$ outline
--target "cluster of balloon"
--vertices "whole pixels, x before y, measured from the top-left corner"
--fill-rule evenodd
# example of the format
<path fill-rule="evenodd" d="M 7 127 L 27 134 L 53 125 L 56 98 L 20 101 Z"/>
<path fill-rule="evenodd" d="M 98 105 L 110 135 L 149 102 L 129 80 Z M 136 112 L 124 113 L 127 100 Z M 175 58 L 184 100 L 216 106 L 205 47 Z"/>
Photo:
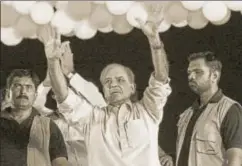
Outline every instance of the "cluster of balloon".
<path fill-rule="evenodd" d="M 20 43 L 25 38 L 36 39 L 42 26 L 48 25 L 56 28 L 58 32 L 65 36 L 75 36 L 80 39 L 85 40 L 93 38 L 98 33 L 96 32 L 107 33 L 114 32 L 118 34 L 123 35 L 130 33 L 135 28 L 140 28 L 137 18 L 145 23 L 148 20 L 156 21 L 160 33 L 168 31 L 171 26 L 180 28 L 183 27 L 188 26 L 194 29 L 202 29 L 210 22 L 215 25 L 221 25 L 227 23 L 231 16 L 231 11 L 242 12 L 242 1 L 159 1 L 1 1 L 1 42 L 9 46 L 14 46 Z"/>

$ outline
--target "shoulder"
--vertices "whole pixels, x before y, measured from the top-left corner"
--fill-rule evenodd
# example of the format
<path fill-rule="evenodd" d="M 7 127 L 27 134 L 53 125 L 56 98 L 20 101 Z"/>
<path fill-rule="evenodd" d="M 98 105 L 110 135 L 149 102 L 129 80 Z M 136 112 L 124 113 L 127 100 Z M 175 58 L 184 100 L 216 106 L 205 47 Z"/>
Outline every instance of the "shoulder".
<path fill-rule="evenodd" d="M 233 106 L 232 104 L 228 111 L 225 117 L 226 118 L 230 117 L 230 118 L 234 119 L 237 118 L 235 119 L 242 118 L 242 108 L 238 103 L 234 103 Z"/>
<path fill-rule="evenodd" d="M 231 106 L 235 104 L 239 106 L 240 107 L 242 106 L 236 101 L 229 97 L 225 95 L 223 95 L 222 100 L 221 98 L 220 103 L 227 104 L 229 104 Z"/>

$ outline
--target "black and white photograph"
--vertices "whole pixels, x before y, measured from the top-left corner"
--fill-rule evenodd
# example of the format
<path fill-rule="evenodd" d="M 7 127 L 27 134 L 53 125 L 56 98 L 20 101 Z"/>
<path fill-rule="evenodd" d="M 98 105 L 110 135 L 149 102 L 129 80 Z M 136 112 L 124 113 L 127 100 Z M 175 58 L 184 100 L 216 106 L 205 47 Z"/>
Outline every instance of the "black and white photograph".
<path fill-rule="evenodd" d="M 0 114 L 0 166 L 242 166 L 242 1 L 6 1 L 2 0 L 1 5 L 1 29 L 0 92 L 1 109 Z"/>

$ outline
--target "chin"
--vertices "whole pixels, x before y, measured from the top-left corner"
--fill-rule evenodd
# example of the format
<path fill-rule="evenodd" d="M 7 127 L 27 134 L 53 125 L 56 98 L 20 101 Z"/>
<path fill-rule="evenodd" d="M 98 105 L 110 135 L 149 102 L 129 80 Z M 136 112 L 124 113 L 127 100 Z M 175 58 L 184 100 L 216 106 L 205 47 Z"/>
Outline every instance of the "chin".
<path fill-rule="evenodd" d="M 196 87 L 192 86 L 190 86 L 191 91 L 195 93 L 196 94 L 200 94 L 198 89 Z"/>
<path fill-rule="evenodd" d="M 111 99 L 110 104 L 115 104 L 113 105 L 117 104 L 121 104 L 125 102 L 127 100 L 123 99 L 114 99 L 116 100 L 112 100 Z"/>

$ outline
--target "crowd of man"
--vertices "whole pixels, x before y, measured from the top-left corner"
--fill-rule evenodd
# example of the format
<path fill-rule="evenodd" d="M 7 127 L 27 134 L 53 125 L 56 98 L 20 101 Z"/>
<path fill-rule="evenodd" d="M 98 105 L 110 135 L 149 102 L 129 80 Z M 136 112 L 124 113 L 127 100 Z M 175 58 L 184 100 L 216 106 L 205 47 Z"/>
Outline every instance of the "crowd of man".
<path fill-rule="evenodd" d="M 17 69 L 12 71 L 7 80 L 5 97 L 1 103 L 0 131 L 1 137 L 1 157 L 0 161 L 2 166 L 115 166 L 225 166 L 242 166 L 242 108 L 240 104 L 222 93 L 218 85 L 221 76 L 222 64 L 216 57 L 214 53 L 208 51 L 196 53 L 189 55 L 188 78 L 188 84 L 198 97 L 191 106 L 181 114 L 177 125 L 178 129 L 176 159 L 175 161 L 158 146 L 158 134 L 159 126 L 163 118 L 163 110 L 169 96 L 172 92 L 169 75 L 169 67 L 163 43 L 160 39 L 156 24 L 149 22 L 144 24 L 140 22 L 141 28 L 149 41 L 154 71 L 151 75 L 141 100 L 134 100 L 133 96 L 136 92 L 135 76 L 131 69 L 121 64 L 112 63 L 108 65 L 101 71 L 100 80 L 104 96 L 93 83 L 87 81 L 75 72 L 72 51 L 68 42 L 61 43 L 60 36 L 54 29 L 47 27 L 39 34 L 39 38 L 44 44 L 48 67 L 45 80 L 41 82 L 35 71 L 24 69 Z M 45 107 L 46 97 L 50 90 L 54 93 L 53 98 L 57 103 L 57 109 L 53 110 Z"/>

